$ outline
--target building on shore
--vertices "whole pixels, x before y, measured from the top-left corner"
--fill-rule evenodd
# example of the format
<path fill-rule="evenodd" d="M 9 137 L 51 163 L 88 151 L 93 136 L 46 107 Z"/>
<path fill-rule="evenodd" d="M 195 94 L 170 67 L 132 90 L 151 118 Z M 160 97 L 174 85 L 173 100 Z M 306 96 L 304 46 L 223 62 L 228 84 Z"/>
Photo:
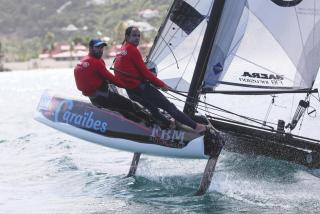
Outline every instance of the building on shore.
<path fill-rule="evenodd" d="M 53 59 L 57 61 L 62 61 L 79 60 L 86 55 L 87 55 L 88 51 L 88 50 L 84 45 L 78 44 L 74 46 L 69 44 L 59 43 L 57 44 L 56 44 L 52 50 L 46 51 L 45 51 L 39 55 L 39 59 L 43 60 L 48 59 Z"/>

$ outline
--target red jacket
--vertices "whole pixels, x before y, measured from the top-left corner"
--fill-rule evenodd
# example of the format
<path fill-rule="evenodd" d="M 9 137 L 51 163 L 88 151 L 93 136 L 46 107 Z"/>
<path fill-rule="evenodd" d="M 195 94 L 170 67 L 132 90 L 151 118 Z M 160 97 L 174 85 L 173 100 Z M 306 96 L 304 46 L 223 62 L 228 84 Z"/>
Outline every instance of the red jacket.
<path fill-rule="evenodd" d="M 161 88 L 165 86 L 165 83 L 163 82 L 151 73 L 144 63 L 141 55 L 137 47 L 127 42 L 121 47 L 121 51 L 117 54 L 116 59 L 114 66 L 115 70 L 115 76 L 117 77 L 125 83 L 125 88 L 131 89 L 135 88 L 143 82 L 148 80 L 154 85 Z"/>
<path fill-rule="evenodd" d="M 105 81 L 106 80 L 110 81 L 112 83 L 116 84 L 117 86 L 124 87 L 124 85 L 122 82 L 106 69 L 105 63 L 103 59 L 98 59 L 92 56 L 89 55 L 82 58 L 79 64 L 77 64 L 74 70 L 74 75 L 77 87 L 85 96 L 92 96 L 102 85 Z"/>

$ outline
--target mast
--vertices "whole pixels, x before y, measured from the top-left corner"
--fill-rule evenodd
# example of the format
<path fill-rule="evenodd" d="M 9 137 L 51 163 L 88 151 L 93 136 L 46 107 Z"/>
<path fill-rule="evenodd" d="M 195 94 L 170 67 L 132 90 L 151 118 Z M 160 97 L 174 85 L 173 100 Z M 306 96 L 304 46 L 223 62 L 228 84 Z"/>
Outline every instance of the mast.
<path fill-rule="evenodd" d="M 190 87 L 184 108 L 185 113 L 191 116 L 195 114 L 195 109 L 198 102 L 199 95 L 200 93 L 198 91 L 203 81 L 208 61 L 209 61 L 210 53 L 213 47 L 213 45 L 219 25 L 223 10 L 224 5 L 226 0 L 215 0 L 213 6 L 211 10 L 207 27 L 201 47 L 197 62 L 196 64 L 195 71 L 192 78 Z"/>

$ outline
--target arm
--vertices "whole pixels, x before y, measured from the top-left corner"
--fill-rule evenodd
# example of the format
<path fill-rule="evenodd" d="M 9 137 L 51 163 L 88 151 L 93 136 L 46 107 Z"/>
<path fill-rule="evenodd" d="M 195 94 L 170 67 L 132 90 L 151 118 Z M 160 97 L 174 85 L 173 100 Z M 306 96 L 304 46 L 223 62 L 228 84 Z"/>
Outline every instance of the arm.
<path fill-rule="evenodd" d="M 141 55 L 137 48 L 132 48 L 131 51 L 131 60 L 133 60 L 134 64 L 139 72 L 140 72 L 140 75 L 144 78 L 148 80 L 153 84 L 158 87 L 162 88 L 166 86 L 166 84 L 151 73 L 144 63 Z"/>
<path fill-rule="evenodd" d="M 112 83 L 120 87 L 124 88 L 124 85 L 121 80 L 117 78 L 111 73 L 106 69 L 105 64 L 102 63 L 98 63 L 97 66 L 97 70 L 100 75 L 111 82 Z"/>

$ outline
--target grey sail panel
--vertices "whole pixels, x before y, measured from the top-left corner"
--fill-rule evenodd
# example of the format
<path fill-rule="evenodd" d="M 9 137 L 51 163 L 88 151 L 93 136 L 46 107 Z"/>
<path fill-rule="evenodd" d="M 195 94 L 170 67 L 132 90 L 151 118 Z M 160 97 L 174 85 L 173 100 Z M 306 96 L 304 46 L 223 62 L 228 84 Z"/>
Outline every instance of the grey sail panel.
<path fill-rule="evenodd" d="M 200 13 L 193 7 L 186 2 L 182 0 L 179 0 L 175 2 L 172 12 L 169 18 L 174 23 L 182 30 L 188 35 L 204 20 L 205 16 Z"/>

